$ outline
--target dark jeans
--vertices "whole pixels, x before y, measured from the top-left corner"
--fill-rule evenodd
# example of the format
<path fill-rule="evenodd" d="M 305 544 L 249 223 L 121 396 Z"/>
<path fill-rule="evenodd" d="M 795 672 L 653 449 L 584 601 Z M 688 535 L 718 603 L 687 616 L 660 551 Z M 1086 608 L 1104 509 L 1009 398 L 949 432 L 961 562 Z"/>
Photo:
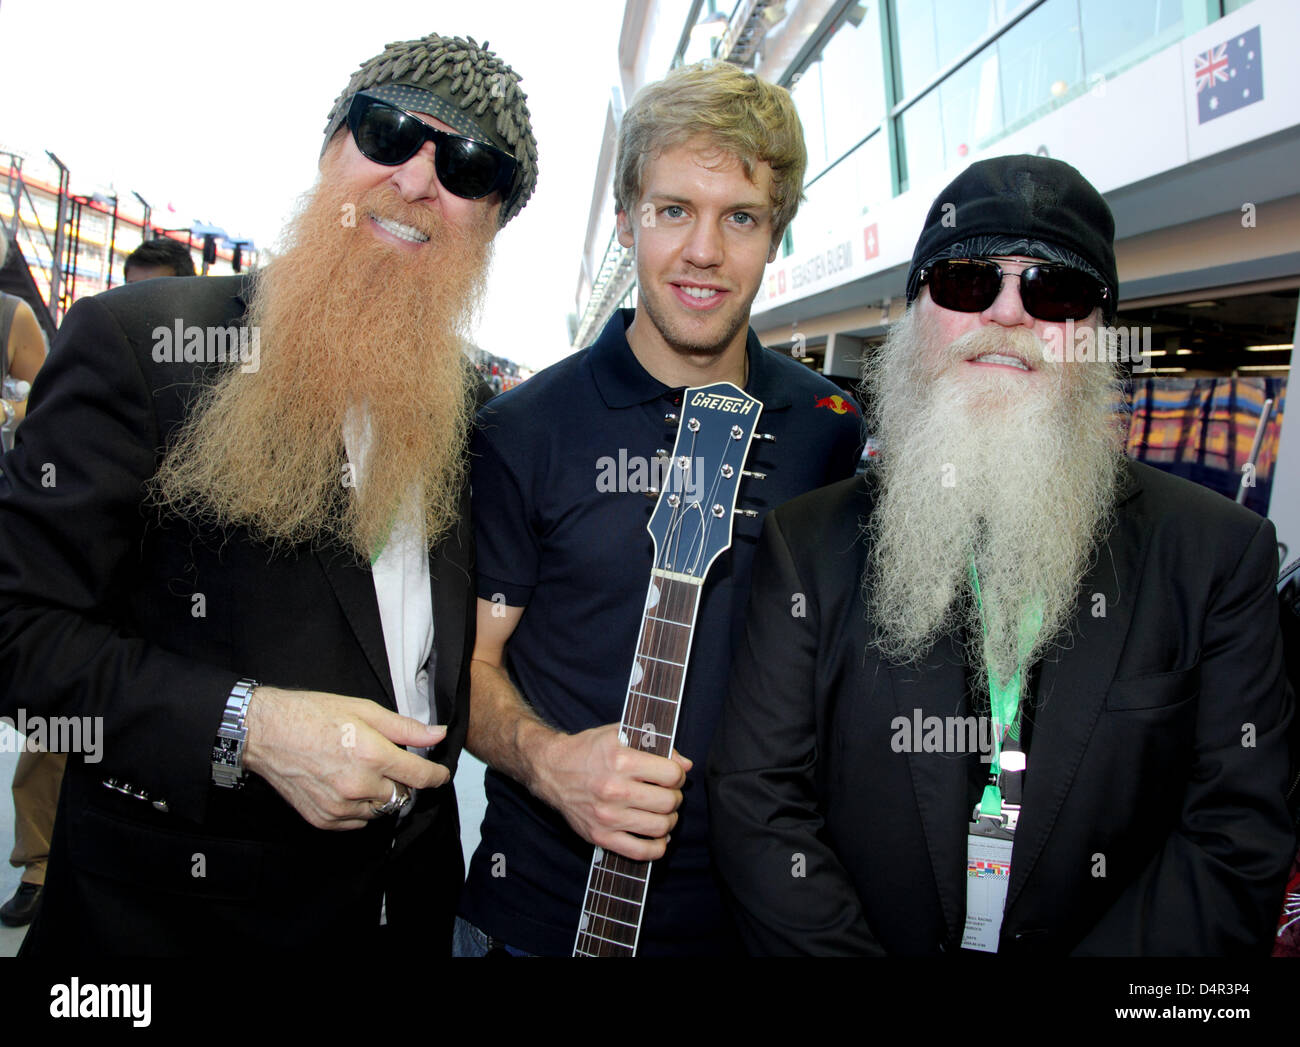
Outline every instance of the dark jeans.
<path fill-rule="evenodd" d="M 453 937 L 453 956 L 478 958 L 489 957 L 526 957 L 534 955 L 508 945 L 501 941 L 491 937 L 475 926 L 458 916 L 455 922 Z"/>

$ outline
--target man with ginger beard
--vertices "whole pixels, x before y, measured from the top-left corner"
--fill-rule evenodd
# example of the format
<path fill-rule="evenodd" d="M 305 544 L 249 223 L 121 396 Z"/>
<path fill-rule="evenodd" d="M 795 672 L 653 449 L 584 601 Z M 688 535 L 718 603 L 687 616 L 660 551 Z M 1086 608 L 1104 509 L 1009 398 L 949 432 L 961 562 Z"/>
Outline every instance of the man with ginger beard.
<path fill-rule="evenodd" d="M 867 368 L 864 385 L 882 452 L 875 473 L 803 496 L 769 515 L 758 557 L 747 625 L 709 767 L 714 849 L 752 952 L 879 955 L 972 952 L 1097 955 L 1267 953 L 1295 843 L 1284 802 L 1291 695 L 1285 680 L 1274 593 L 1277 558 L 1273 525 L 1216 494 L 1124 458 L 1111 416 L 1115 364 L 1071 361 L 1076 328 L 1091 327 L 1104 346 L 1117 295 L 1112 216 L 1103 199 L 1073 167 L 1055 160 L 1015 155 L 973 163 L 936 198 L 911 261 L 907 310 Z M 807 616 L 791 617 L 792 593 L 805 594 Z"/>
<path fill-rule="evenodd" d="M 4 714 L 102 716 L 102 761 L 69 760 L 42 910 L 23 945 L 26 955 L 191 954 L 227 948 L 282 951 L 392 944 L 447 951 L 463 871 L 452 777 L 465 733 L 474 624 L 465 447 L 479 384 L 462 352 L 497 230 L 522 209 L 536 182 L 536 150 L 517 74 L 475 41 L 432 36 L 391 45 L 356 72 L 330 112 L 317 185 L 288 229 L 283 254 L 255 276 L 145 282 L 77 303 L 65 320 L 18 447 L 5 459 L 0 487 L 0 671 Z"/>

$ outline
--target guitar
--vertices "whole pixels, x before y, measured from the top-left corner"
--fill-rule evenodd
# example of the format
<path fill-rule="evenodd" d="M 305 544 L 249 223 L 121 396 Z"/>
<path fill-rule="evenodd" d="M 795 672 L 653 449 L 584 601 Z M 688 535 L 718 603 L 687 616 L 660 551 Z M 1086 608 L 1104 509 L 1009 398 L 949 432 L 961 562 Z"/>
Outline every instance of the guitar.
<path fill-rule="evenodd" d="M 687 389 L 683 396 L 679 431 L 648 528 L 654 543 L 655 554 L 619 732 L 620 742 L 666 758 L 671 756 L 701 590 L 713 561 L 730 546 L 737 493 L 742 476 L 762 479 L 761 474 L 745 472 L 743 468 L 763 404 L 729 382 Z M 635 956 L 652 862 L 627 858 L 595 847 L 573 952 L 573 956 Z"/>

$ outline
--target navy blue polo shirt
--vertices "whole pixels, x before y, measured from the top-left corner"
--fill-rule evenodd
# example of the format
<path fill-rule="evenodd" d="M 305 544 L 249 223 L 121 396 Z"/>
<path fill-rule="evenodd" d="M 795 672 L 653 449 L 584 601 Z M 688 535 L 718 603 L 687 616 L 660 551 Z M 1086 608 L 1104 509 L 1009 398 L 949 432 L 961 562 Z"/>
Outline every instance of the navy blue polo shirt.
<path fill-rule="evenodd" d="M 637 487 L 636 466 L 673 447 L 675 434 L 663 416 L 680 410 L 682 390 L 659 383 L 635 358 L 624 334 L 634 312 L 627 309 L 613 315 L 597 341 L 491 401 L 480 411 L 473 441 L 472 483 L 479 598 L 526 608 L 506 648 L 508 672 L 525 699 L 547 723 L 571 733 L 620 721 L 652 566 L 653 541 L 646 528 L 655 500 L 633 489 L 608 490 L 612 474 Z M 726 692 L 731 651 L 742 631 L 753 560 L 765 512 L 806 491 L 853 475 L 863 439 L 858 409 L 828 380 L 788 357 L 763 348 L 752 330 L 748 334 L 749 393 L 764 404 L 756 431 L 773 434 L 777 441 L 752 443 L 748 467 L 768 477 L 741 481 L 737 507 L 758 510 L 759 518 L 735 517 L 732 546 L 715 561 L 704 583 L 679 717 L 676 749 L 694 761 L 667 854 L 653 866 L 638 953 L 642 955 L 715 954 L 739 949 L 710 861 L 704 767 Z M 593 848 L 570 829 L 563 817 L 506 775 L 489 769 L 486 778 L 487 810 L 463 895 L 461 915 L 493 937 L 528 952 L 549 955 L 571 954 Z"/>

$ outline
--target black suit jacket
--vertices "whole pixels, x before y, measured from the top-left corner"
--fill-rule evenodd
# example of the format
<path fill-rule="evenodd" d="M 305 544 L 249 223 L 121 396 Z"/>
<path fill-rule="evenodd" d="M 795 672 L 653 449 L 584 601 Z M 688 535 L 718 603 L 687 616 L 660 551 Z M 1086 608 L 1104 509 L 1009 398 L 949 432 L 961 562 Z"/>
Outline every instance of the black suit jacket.
<path fill-rule="evenodd" d="M 1292 704 L 1283 669 L 1274 592 L 1277 558 L 1273 525 L 1220 496 L 1140 464 L 1128 463 L 1116 524 L 1081 587 L 1074 639 L 1043 659 L 999 951 L 1120 955 L 1266 953 L 1295 842 L 1282 797 L 1288 768 L 1284 730 Z M 899 668 L 876 656 L 860 587 L 867 549 L 859 526 L 872 513 L 872 490 L 860 477 L 799 498 L 768 516 L 755 574 L 745 641 L 734 662 L 729 699 L 711 753 L 709 777 L 716 859 L 732 894 L 749 948 L 759 953 L 920 954 L 959 950 L 966 910 L 967 758 L 949 753 L 895 752 L 892 744 L 896 717 L 952 716 L 963 702 L 967 671 L 955 643 L 942 641 L 920 668 Z M 795 593 L 806 595 L 806 617 L 790 613 Z"/>
<path fill-rule="evenodd" d="M 372 574 L 351 552 L 338 547 L 271 549 L 240 530 L 217 532 L 146 508 L 143 492 L 199 388 L 222 364 L 155 360 L 156 327 L 240 327 L 250 278 L 156 279 L 80 301 L 69 311 L 33 392 L 31 410 L 0 477 L 0 711 L 103 717 L 102 760 L 70 759 L 55 830 L 43 907 L 24 948 L 38 955 L 76 952 L 183 953 L 220 947 L 222 941 L 275 949 L 338 946 L 376 926 L 385 893 L 391 927 L 447 941 L 463 871 L 453 788 L 421 791 L 409 817 L 378 819 L 361 831 L 314 830 L 259 777 L 237 792 L 211 783 L 211 749 L 227 694 L 246 675 L 268 685 L 341 693 L 396 708 Z M 466 490 L 458 527 L 431 555 L 434 638 L 431 697 L 448 735 L 430 757 L 454 768 L 468 723 L 469 655 L 473 648 L 472 539 Z M 101 784 L 108 777 L 131 783 L 151 800 L 124 796 Z"/>

